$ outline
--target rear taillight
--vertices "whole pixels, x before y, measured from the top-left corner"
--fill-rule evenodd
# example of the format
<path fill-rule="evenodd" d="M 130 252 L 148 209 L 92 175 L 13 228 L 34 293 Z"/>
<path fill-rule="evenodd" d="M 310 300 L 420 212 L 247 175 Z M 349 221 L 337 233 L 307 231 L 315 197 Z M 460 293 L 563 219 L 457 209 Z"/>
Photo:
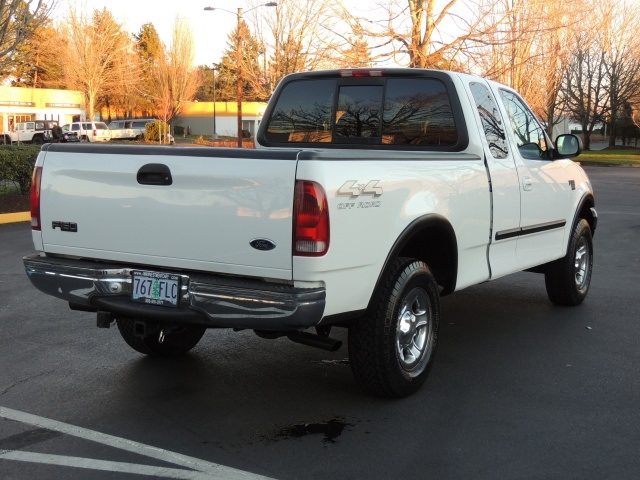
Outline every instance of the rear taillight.
<path fill-rule="evenodd" d="M 95 128 L 93 131 L 93 136 L 94 138 L 97 137 L 97 131 Z"/>
<path fill-rule="evenodd" d="M 329 214 L 326 194 L 321 186 L 315 182 L 298 180 L 295 187 L 293 221 L 294 226 L 293 249 L 293 255 L 302 256 L 323 256 L 329 249 Z"/>
<path fill-rule="evenodd" d="M 43 167 L 39 166 L 34 168 L 30 192 L 30 201 L 31 223 L 32 230 L 41 230 L 40 203 L 41 184 L 42 168 Z"/>

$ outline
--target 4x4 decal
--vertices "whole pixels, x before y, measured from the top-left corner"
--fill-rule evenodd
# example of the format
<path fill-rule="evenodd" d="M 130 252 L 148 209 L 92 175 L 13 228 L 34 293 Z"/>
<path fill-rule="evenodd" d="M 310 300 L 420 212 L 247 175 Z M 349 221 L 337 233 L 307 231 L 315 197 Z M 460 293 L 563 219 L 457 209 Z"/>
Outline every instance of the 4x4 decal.
<path fill-rule="evenodd" d="M 365 184 L 358 184 L 358 180 L 348 180 L 339 188 L 336 194 L 338 196 L 358 197 L 361 195 L 371 195 L 375 198 L 380 196 L 384 193 L 382 187 L 378 186 L 379 180 L 372 180 Z"/>

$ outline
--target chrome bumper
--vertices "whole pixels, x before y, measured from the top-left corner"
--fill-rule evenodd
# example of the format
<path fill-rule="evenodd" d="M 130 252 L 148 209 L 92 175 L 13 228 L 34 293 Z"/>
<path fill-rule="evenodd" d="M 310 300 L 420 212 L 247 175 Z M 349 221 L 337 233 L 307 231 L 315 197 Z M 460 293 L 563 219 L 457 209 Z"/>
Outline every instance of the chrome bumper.
<path fill-rule="evenodd" d="M 27 275 L 34 286 L 45 293 L 68 301 L 72 308 L 94 311 L 107 311 L 116 315 L 140 318 L 147 318 L 162 322 L 199 324 L 204 326 L 267 330 L 286 330 L 308 328 L 319 323 L 323 315 L 325 303 L 325 288 L 299 289 L 287 285 L 273 284 L 257 280 L 247 280 L 196 272 L 180 273 L 181 281 L 180 306 L 176 308 L 142 304 L 131 301 L 131 270 L 163 271 L 154 267 L 125 266 L 55 257 L 43 257 L 32 255 L 23 258 Z"/>

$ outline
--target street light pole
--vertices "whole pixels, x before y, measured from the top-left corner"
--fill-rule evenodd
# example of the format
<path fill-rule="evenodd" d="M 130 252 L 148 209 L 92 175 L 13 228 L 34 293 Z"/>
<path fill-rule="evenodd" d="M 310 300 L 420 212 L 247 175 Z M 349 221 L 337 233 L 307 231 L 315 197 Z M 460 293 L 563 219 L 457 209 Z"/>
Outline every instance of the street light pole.
<path fill-rule="evenodd" d="M 213 140 L 217 140 L 218 136 L 217 134 L 216 123 L 216 69 L 217 65 L 214 63 L 212 67 L 213 83 Z"/>
<path fill-rule="evenodd" d="M 237 82 L 237 123 L 238 147 L 242 148 L 242 101 L 243 93 L 242 56 L 242 37 L 241 30 L 243 9 L 238 6 L 236 15 L 237 17 L 236 54 Z M 278 2 L 268 2 L 256 6 L 248 10 L 249 11 L 262 6 L 271 7 L 276 7 Z M 221 8 L 216 8 L 208 6 L 203 9 L 206 11 L 210 11 L 219 10 L 234 14 L 232 11 Z M 215 133 L 215 99 L 214 101 L 214 135 Z M 215 80 L 215 71 L 214 73 L 214 82 Z"/>
<path fill-rule="evenodd" d="M 236 51 L 237 73 L 237 121 L 238 143 L 238 147 L 242 148 L 243 144 L 242 114 L 243 76 L 242 75 L 242 54 L 241 50 L 242 46 L 242 38 L 241 33 L 242 15 L 243 9 L 239 6 L 237 9 L 237 40 Z"/>

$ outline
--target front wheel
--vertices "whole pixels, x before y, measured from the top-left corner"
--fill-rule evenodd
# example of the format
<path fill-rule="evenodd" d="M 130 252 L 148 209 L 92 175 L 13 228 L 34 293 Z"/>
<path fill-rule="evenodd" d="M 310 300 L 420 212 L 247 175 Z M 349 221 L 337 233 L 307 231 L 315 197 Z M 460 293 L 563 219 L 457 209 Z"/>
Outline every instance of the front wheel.
<path fill-rule="evenodd" d="M 186 353 L 195 347 L 205 333 L 206 328 L 192 325 L 183 326 L 176 329 L 166 330 L 161 327 L 156 333 L 145 337 L 140 337 L 135 335 L 135 323 L 134 319 L 128 318 L 117 318 L 117 325 L 121 335 L 128 345 L 135 350 L 144 354 L 157 357 L 174 357 L 182 355 Z"/>
<path fill-rule="evenodd" d="M 377 301 L 362 318 L 355 321 L 349 328 L 349 353 L 352 370 L 357 382 L 366 390 L 377 395 L 389 397 L 404 397 L 416 392 L 426 380 L 431 364 L 436 346 L 440 317 L 440 302 L 438 285 L 426 264 L 418 260 L 409 258 L 398 258 L 387 278 Z"/>
<path fill-rule="evenodd" d="M 586 220 L 580 219 L 574 228 L 566 256 L 549 264 L 545 273 L 545 284 L 549 299 L 556 305 L 575 306 L 581 304 L 586 297 L 590 286 L 593 264 L 593 244 L 590 226 Z"/>

